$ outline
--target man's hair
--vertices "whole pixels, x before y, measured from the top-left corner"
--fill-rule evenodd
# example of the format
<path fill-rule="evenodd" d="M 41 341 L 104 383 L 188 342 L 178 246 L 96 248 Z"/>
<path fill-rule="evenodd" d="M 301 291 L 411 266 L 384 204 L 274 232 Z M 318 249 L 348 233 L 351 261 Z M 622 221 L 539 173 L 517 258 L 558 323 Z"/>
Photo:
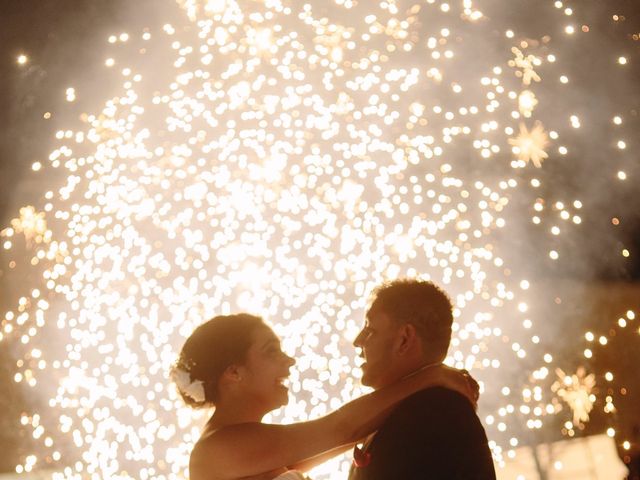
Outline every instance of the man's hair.
<path fill-rule="evenodd" d="M 381 311 L 390 317 L 392 321 L 399 323 L 410 323 L 415 327 L 421 340 L 426 357 L 431 361 L 444 361 L 450 343 L 453 318 L 451 301 L 446 293 L 432 282 L 415 279 L 400 279 L 383 284 L 374 291 L 374 299 L 369 312 Z"/>

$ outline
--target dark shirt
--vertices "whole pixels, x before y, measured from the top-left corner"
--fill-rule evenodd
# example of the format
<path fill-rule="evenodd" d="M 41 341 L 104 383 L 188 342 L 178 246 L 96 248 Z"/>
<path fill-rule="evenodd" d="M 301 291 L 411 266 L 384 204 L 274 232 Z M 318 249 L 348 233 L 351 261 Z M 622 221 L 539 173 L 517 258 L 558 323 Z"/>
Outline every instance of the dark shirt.
<path fill-rule="evenodd" d="M 366 449 L 369 457 L 369 465 L 351 468 L 349 480 L 495 480 L 495 472 L 485 432 L 470 402 L 463 396 L 451 390 L 438 387 L 420 391 L 401 402 L 388 417 Z"/>

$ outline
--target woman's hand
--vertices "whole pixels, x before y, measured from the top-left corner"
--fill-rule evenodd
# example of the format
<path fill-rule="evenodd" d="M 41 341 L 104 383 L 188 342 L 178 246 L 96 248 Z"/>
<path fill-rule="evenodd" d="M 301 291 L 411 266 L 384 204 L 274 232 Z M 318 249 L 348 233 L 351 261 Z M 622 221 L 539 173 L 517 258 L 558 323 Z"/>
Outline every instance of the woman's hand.
<path fill-rule="evenodd" d="M 467 370 L 460 370 L 441 364 L 426 367 L 415 374 L 421 376 L 425 383 L 425 387 L 440 386 L 453 390 L 467 397 L 476 410 L 479 397 L 479 385 L 475 379 L 471 376 Z"/>

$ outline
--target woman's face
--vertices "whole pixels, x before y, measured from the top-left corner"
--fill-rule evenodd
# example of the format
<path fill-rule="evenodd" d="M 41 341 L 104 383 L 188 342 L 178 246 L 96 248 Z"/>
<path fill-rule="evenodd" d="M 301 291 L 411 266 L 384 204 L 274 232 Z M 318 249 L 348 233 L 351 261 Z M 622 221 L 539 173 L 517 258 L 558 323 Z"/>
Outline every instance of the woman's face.
<path fill-rule="evenodd" d="M 279 339 L 271 329 L 265 325 L 256 329 L 253 334 L 253 341 L 248 351 L 245 364 L 240 368 L 242 377 L 243 393 L 247 395 L 268 412 L 288 403 L 288 390 L 284 383 L 290 374 L 289 369 L 296 362 L 282 351 Z"/>

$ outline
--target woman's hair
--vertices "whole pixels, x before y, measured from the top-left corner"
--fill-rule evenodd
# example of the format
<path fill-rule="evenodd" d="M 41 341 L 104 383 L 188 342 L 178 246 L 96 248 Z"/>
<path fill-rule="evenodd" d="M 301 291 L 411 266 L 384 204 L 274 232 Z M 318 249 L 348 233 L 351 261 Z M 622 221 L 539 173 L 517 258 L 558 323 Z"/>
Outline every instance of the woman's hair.
<path fill-rule="evenodd" d="M 266 326 L 261 317 L 243 313 L 233 315 L 217 316 L 197 327 L 185 342 L 183 346 L 178 360 L 172 369 L 171 375 L 178 386 L 178 391 L 187 405 L 196 408 L 207 406 L 214 406 L 218 398 L 218 381 L 226 369 L 231 365 L 244 363 L 248 351 L 253 340 L 253 333 L 259 326 Z"/>

